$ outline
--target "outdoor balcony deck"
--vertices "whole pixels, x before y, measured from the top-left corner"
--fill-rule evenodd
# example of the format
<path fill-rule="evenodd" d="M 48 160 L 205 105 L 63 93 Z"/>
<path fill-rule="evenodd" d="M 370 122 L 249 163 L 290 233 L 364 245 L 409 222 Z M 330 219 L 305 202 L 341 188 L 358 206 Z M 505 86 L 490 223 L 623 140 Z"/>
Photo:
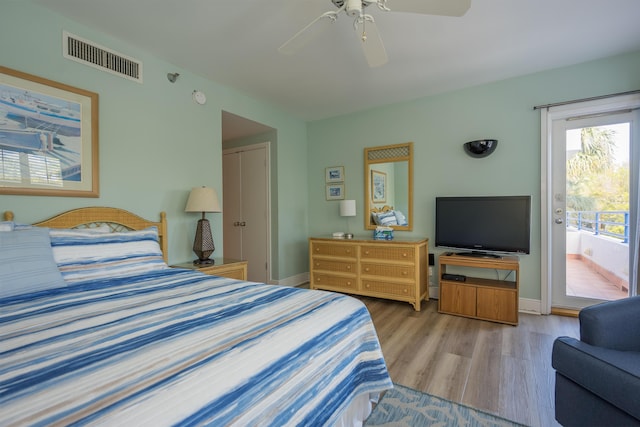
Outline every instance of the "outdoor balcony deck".
<path fill-rule="evenodd" d="M 615 300 L 628 297 L 628 291 L 622 290 L 606 277 L 589 266 L 589 264 L 579 259 L 568 256 L 566 260 L 567 270 L 567 280 L 566 291 L 568 296 L 573 296 L 591 298 L 605 300 Z"/>

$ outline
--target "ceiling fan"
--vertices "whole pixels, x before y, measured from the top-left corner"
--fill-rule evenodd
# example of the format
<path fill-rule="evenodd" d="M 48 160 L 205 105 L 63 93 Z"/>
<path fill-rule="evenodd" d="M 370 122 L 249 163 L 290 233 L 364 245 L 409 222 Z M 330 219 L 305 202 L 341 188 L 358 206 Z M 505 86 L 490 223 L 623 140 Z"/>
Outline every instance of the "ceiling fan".
<path fill-rule="evenodd" d="M 377 5 L 380 10 L 388 12 L 392 11 L 447 16 L 463 16 L 470 7 L 471 0 L 330 0 L 338 9 L 323 13 L 288 40 L 277 50 L 284 54 L 294 54 L 338 20 L 340 13 L 344 12 L 348 16 L 354 18 L 353 27 L 361 41 L 365 57 L 370 67 L 377 67 L 385 64 L 388 60 L 384 45 L 374 19 L 370 14 L 365 13 L 365 8 L 373 4 Z"/>

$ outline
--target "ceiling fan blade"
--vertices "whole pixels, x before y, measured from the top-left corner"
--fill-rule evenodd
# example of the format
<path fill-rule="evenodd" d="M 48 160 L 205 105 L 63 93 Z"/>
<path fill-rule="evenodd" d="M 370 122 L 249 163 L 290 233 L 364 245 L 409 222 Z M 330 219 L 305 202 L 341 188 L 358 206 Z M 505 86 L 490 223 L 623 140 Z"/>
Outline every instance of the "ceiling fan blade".
<path fill-rule="evenodd" d="M 337 18 L 337 14 L 334 12 L 326 12 L 314 20 L 297 33 L 291 38 L 278 48 L 278 51 L 283 54 L 292 55 L 298 52 L 303 47 L 311 41 L 316 38 L 330 26 Z"/>
<path fill-rule="evenodd" d="M 369 15 L 363 15 L 361 22 L 358 22 L 357 28 L 357 32 L 363 47 L 364 54 L 369 66 L 373 68 L 381 66 L 387 63 L 388 59 L 384 45 L 376 24 L 372 17 Z"/>
<path fill-rule="evenodd" d="M 471 0 L 387 0 L 387 7 L 395 12 L 404 12 L 436 15 L 449 16 L 463 16 L 471 6 Z"/>

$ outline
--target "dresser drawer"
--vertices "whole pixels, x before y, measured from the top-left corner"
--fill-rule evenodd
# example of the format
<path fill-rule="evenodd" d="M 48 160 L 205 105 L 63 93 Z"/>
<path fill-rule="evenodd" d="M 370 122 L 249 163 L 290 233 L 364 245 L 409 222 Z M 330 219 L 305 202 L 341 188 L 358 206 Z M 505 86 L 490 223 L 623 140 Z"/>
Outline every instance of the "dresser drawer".
<path fill-rule="evenodd" d="M 414 259 L 415 249 L 412 247 L 385 247 L 384 245 L 372 246 L 365 246 L 367 245 L 361 247 L 361 259 L 381 259 L 393 261 L 407 261 L 412 262 Z"/>
<path fill-rule="evenodd" d="M 312 287 L 330 288 L 350 290 L 352 291 L 356 289 L 357 278 L 353 277 L 354 278 L 338 276 L 327 274 L 314 273 Z"/>
<path fill-rule="evenodd" d="M 362 290 L 368 293 L 383 294 L 394 296 L 407 297 L 411 298 L 415 297 L 415 287 L 412 283 L 405 284 L 385 282 L 364 279 L 362 282 Z"/>
<path fill-rule="evenodd" d="M 347 261 L 330 260 L 318 258 L 314 258 L 312 261 L 312 266 L 313 270 L 324 270 L 334 272 L 351 273 L 355 273 L 357 270 L 357 264 L 355 261 L 351 262 Z"/>
<path fill-rule="evenodd" d="M 357 246 L 355 245 L 335 243 L 323 243 L 313 242 L 312 245 L 311 253 L 313 256 L 318 255 L 328 256 L 345 257 L 357 257 Z"/>
<path fill-rule="evenodd" d="M 414 267 L 411 265 L 383 264 L 377 263 L 363 262 L 361 265 L 361 275 L 371 275 L 413 280 L 414 276 Z"/>

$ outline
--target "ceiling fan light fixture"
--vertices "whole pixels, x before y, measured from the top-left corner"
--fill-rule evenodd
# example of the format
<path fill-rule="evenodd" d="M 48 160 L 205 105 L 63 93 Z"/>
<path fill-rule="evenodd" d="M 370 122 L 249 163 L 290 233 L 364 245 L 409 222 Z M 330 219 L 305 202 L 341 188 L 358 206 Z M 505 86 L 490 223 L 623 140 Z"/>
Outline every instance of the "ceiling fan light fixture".
<path fill-rule="evenodd" d="M 372 4 L 376 4 L 381 11 L 390 12 L 395 11 L 402 12 L 449 16 L 461 16 L 469 9 L 471 0 L 393 0 L 392 8 L 387 7 L 387 2 L 392 0 L 330 0 L 337 9 L 332 11 L 326 12 L 315 19 L 278 48 L 278 51 L 284 54 L 294 54 L 327 27 L 329 23 L 334 23 L 337 19 L 339 14 L 343 12 L 347 15 L 354 18 L 354 27 L 362 44 L 367 62 L 371 68 L 378 67 L 388 62 L 386 51 L 376 24 L 372 16 L 364 13 L 365 8 Z M 362 24 L 362 32 L 358 27 Z"/>
<path fill-rule="evenodd" d="M 361 16 L 363 11 L 364 5 L 362 1 L 360 0 L 346 0 L 345 5 L 346 3 L 346 8 L 345 10 L 347 15 L 353 17 L 357 17 Z"/>

